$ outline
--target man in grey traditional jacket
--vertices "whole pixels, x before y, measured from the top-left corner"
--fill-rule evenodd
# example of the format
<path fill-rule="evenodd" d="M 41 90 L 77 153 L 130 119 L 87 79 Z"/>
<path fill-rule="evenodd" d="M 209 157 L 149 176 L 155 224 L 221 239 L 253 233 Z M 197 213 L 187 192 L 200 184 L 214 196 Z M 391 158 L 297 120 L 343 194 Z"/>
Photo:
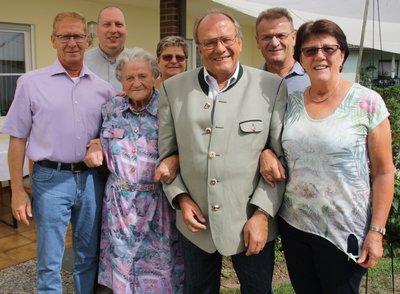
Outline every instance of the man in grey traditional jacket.
<path fill-rule="evenodd" d="M 179 153 L 180 172 L 172 183 L 163 185 L 168 199 L 177 210 L 177 226 L 181 234 L 185 263 L 185 293 L 219 293 L 222 255 L 232 256 L 232 260 L 241 285 L 241 293 L 272 293 L 271 283 L 273 274 L 274 240 L 277 234 L 275 216 L 281 203 L 284 183 L 278 183 L 274 189 L 270 187 L 259 177 L 259 156 L 264 148 L 272 148 L 278 156 L 283 156 L 280 142 L 283 118 L 287 97 L 286 83 L 282 78 L 256 69 L 240 65 L 239 60 L 242 44 L 239 24 L 230 14 L 220 11 L 210 11 L 195 22 L 194 36 L 204 67 L 172 77 L 161 86 L 159 115 L 160 119 L 159 142 L 160 161 L 173 154 Z"/>

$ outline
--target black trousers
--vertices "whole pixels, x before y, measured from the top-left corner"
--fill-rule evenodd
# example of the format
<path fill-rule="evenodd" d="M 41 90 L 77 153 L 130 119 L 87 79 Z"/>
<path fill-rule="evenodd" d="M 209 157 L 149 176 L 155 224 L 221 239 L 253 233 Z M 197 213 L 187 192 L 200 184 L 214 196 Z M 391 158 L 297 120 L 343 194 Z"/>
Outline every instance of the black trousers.
<path fill-rule="evenodd" d="M 182 243 L 184 258 L 185 273 L 184 294 L 218 294 L 220 291 L 220 280 L 222 261 L 222 255 L 217 251 L 211 254 L 202 250 L 192 243 L 180 233 L 180 239 Z M 231 256 L 232 262 L 240 283 L 240 290 L 242 294 L 272 294 L 272 283 L 274 263 L 274 241 L 270 241 L 258 255 L 246 256 L 244 252 Z"/>
<path fill-rule="evenodd" d="M 329 241 L 319 236 L 301 231 L 290 225 L 281 218 L 278 220 L 281 237 L 289 274 L 294 289 L 297 294 L 350 294 L 359 293 L 359 288 L 361 280 L 366 270 L 347 257 L 348 256 Z"/>

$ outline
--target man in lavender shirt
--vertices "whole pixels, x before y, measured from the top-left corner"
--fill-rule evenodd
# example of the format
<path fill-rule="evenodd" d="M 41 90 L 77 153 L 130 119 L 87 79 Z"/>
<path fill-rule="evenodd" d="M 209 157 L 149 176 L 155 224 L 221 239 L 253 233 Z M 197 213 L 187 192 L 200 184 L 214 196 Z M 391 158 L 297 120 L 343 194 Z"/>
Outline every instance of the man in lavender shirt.
<path fill-rule="evenodd" d="M 28 225 L 33 212 L 37 230 L 37 293 L 62 293 L 61 277 L 60 272 L 68 223 L 72 222 L 73 234 L 73 245 L 75 253 L 74 266 L 74 285 L 77 293 L 94 293 L 98 258 L 97 253 L 104 180 L 93 167 L 99 166 L 102 161 L 102 153 L 97 151 L 96 146 L 89 147 L 90 141 L 97 137 L 101 123 L 101 106 L 115 94 L 111 85 L 94 75 L 83 63 L 84 52 L 89 46 L 85 18 L 78 13 L 65 12 L 57 15 L 54 20 L 51 38 L 52 45 L 57 51 L 57 60 L 50 66 L 24 74 L 18 81 L 14 99 L 1 132 L 10 134 L 9 165 L 12 186 L 12 211 L 16 219 Z M 22 169 L 25 153 L 34 163 L 32 177 L 32 210 L 30 199 L 23 187 L 22 176 Z"/>

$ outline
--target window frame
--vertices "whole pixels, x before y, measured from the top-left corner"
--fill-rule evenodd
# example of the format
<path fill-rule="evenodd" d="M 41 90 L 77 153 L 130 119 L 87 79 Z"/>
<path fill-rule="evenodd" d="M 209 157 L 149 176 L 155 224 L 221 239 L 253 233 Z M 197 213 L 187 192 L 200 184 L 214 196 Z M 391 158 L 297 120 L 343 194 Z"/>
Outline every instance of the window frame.
<path fill-rule="evenodd" d="M 24 58 L 25 68 L 23 73 L 6 73 L 0 72 L 0 77 L 20 76 L 29 71 L 33 70 L 35 67 L 34 60 L 33 55 L 34 57 L 34 41 L 33 37 L 34 33 L 33 25 L 27 24 L 10 23 L 4 22 L 0 22 L 0 33 L 4 32 L 7 33 L 14 33 L 23 34 L 24 48 Z M 0 113 L 0 117 L 2 117 L 1 111 Z"/>

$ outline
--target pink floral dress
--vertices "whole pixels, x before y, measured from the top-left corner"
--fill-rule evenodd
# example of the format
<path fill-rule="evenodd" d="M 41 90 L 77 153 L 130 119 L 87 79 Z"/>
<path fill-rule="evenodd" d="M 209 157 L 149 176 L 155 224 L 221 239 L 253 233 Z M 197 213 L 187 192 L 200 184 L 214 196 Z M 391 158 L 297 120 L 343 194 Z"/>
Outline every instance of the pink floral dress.
<path fill-rule="evenodd" d="M 149 103 L 143 111 L 138 113 L 130 106 L 128 97 L 116 97 L 103 108 L 103 123 L 100 136 L 110 174 L 106 186 L 103 206 L 100 251 L 99 274 L 98 282 L 112 289 L 114 293 L 183 293 L 183 259 L 175 225 L 175 219 L 173 211 L 163 193 L 161 185 L 153 182 L 158 154 L 157 142 L 158 138 L 158 91 L 154 89 L 154 93 Z"/>

